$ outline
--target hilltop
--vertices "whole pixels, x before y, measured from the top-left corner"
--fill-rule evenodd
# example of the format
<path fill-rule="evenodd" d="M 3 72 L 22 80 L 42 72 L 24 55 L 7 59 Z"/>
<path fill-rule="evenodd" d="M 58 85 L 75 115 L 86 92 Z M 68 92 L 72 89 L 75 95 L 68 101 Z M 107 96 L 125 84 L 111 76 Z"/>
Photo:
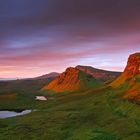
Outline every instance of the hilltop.
<path fill-rule="evenodd" d="M 102 86 L 101 82 L 94 78 L 90 75 L 82 71 L 77 68 L 75 68 L 69 67 L 71 68 L 67 68 L 66 71 L 61 74 L 55 79 L 52 81 L 47 85 L 43 87 L 43 90 L 51 90 L 57 92 L 58 92 L 75 91 L 88 89 L 94 87 L 99 87 L 101 84 Z"/>

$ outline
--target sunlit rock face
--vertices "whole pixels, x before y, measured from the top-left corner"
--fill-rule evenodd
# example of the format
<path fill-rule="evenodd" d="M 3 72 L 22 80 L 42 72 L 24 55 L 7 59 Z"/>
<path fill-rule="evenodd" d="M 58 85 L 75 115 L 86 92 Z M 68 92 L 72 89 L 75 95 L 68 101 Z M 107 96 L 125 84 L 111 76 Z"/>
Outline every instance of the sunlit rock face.
<path fill-rule="evenodd" d="M 128 74 L 128 76 L 134 76 L 138 74 L 140 74 L 140 53 L 135 53 L 137 54 L 133 54 L 129 56 L 127 65 L 124 72 Z"/>
<path fill-rule="evenodd" d="M 126 82 L 130 83 L 134 82 L 132 83 L 136 82 L 136 78 L 140 77 L 140 53 L 136 53 L 131 55 L 130 55 L 128 59 L 127 65 L 124 71 L 121 75 L 121 76 L 118 77 L 115 81 L 110 84 L 112 87 L 118 87 L 122 85 Z"/>
<path fill-rule="evenodd" d="M 42 89 L 45 90 L 51 90 L 57 92 L 61 92 L 69 90 L 77 90 L 81 87 L 79 87 L 80 85 L 78 77 L 79 73 L 79 70 L 74 68 L 70 68 L 72 67 L 68 68 L 67 68 L 65 72 L 64 72 L 58 77 L 54 80 L 48 85 L 47 85 Z"/>

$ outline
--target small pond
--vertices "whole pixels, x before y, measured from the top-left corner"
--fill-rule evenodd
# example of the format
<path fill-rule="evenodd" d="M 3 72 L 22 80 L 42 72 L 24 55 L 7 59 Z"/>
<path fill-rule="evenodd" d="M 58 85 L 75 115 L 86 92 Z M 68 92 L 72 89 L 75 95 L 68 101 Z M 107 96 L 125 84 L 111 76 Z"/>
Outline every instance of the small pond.
<path fill-rule="evenodd" d="M 8 118 L 12 117 L 25 115 L 30 113 L 33 111 L 31 110 L 0 110 L 0 119 Z"/>
<path fill-rule="evenodd" d="M 46 101 L 48 99 L 44 96 L 36 96 L 36 100 L 42 101 Z"/>

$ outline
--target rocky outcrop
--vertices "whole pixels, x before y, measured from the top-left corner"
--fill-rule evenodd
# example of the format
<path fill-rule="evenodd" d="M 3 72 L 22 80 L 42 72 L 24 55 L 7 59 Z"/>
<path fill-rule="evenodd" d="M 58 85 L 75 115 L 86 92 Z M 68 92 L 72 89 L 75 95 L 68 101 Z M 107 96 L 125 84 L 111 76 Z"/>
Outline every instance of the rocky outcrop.
<path fill-rule="evenodd" d="M 121 75 L 121 76 L 117 78 L 114 82 L 110 84 L 112 87 L 118 87 L 122 85 L 127 82 L 128 83 L 133 83 L 136 79 L 137 78 L 139 77 L 140 73 L 140 53 L 136 53 L 131 55 L 130 55 L 128 59 L 127 65 L 124 71 Z"/>
<path fill-rule="evenodd" d="M 124 73 L 127 73 L 129 77 L 131 76 L 132 77 L 138 74 L 140 74 L 140 53 L 135 53 L 137 54 L 133 54 L 129 56 L 127 65 L 124 71 Z"/>

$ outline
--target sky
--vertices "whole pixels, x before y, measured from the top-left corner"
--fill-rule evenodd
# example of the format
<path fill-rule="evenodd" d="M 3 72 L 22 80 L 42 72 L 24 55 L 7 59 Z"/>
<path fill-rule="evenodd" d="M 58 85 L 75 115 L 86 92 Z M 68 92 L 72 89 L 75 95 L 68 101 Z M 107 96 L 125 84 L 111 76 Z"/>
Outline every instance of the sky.
<path fill-rule="evenodd" d="M 140 0 L 0 0 L 0 78 L 19 78 L 34 77 L 51 72 L 63 72 L 67 67 L 79 65 L 87 65 L 112 71 L 123 71 L 129 55 L 136 52 L 140 52 Z"/>

